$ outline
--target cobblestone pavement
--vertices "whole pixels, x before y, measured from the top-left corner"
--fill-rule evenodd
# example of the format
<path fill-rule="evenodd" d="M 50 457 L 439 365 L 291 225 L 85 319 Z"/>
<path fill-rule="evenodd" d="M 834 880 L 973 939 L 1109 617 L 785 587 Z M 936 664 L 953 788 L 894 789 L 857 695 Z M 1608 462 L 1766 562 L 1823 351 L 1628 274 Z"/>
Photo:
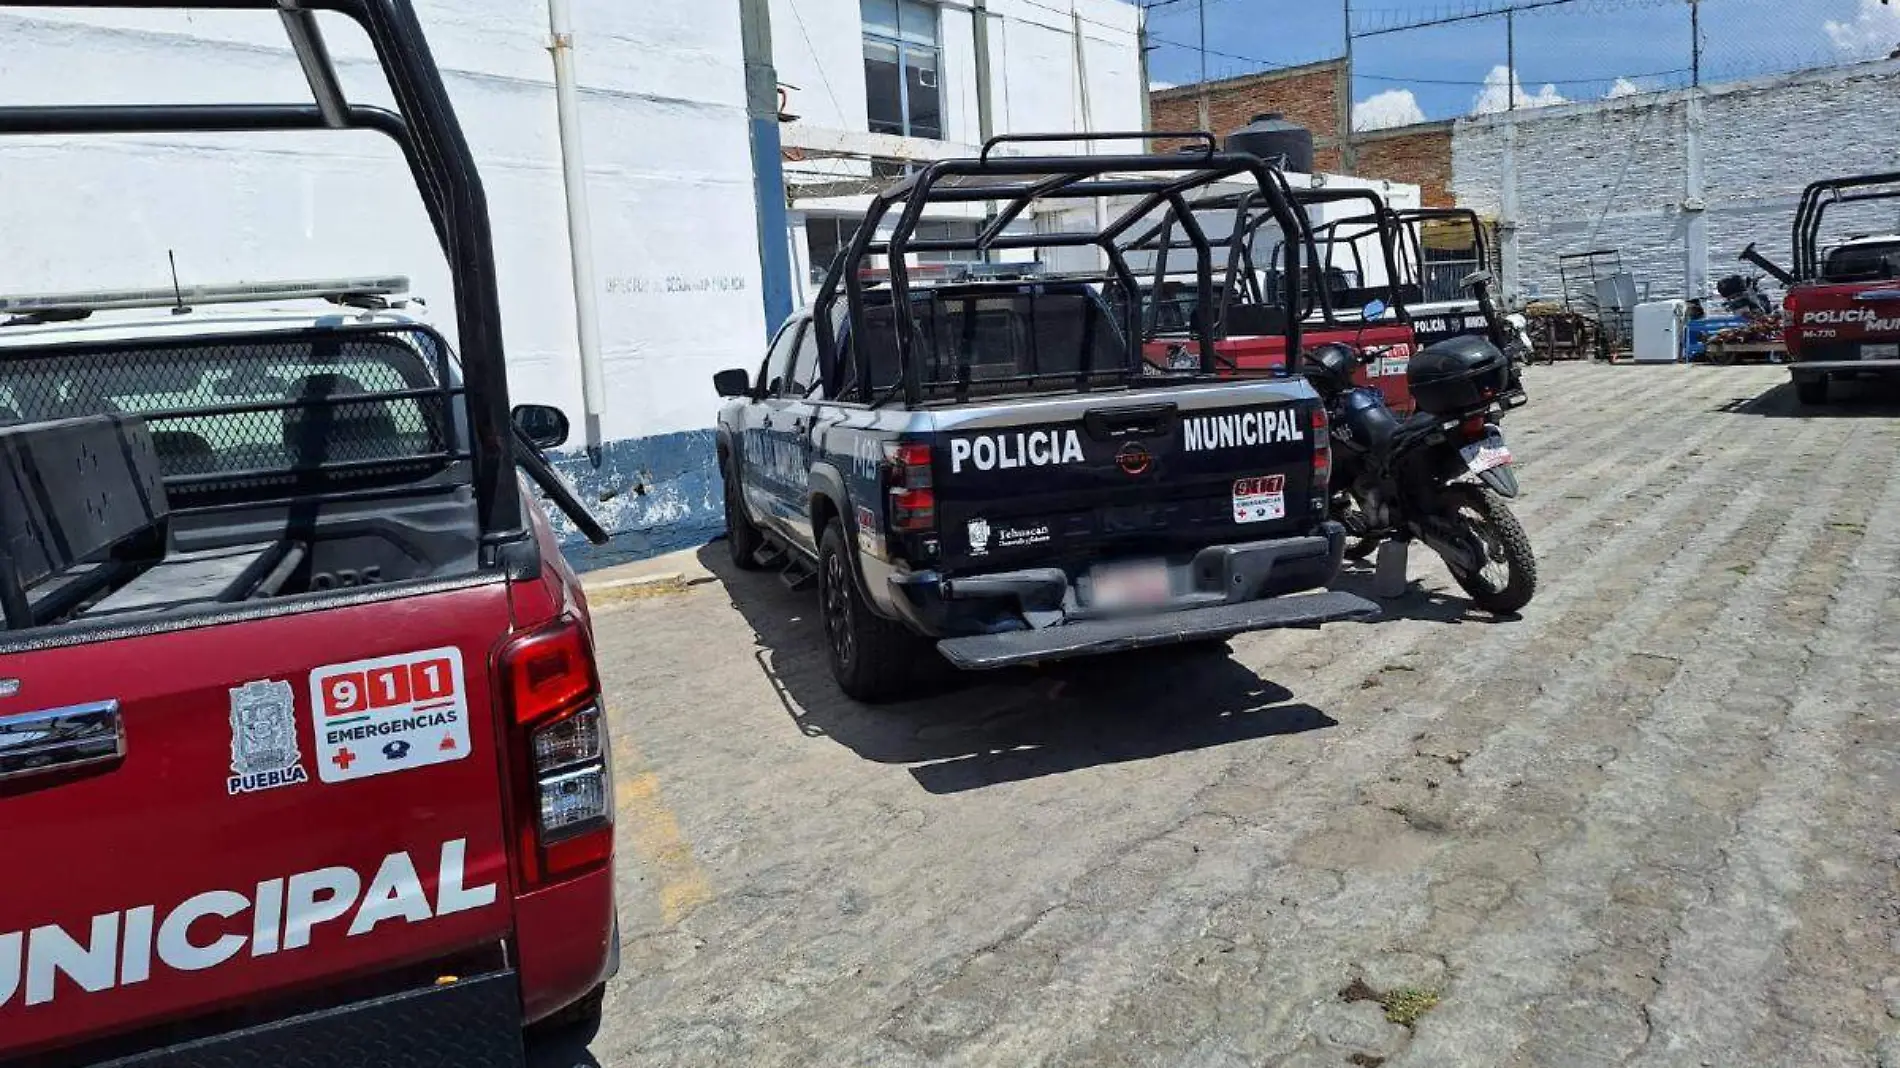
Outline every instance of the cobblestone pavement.
<path fill-rule="evenodd" d="M 725 567 L 721 544 L 698 555 L 715 574 L 680 591 L 600 598 L 600 644 L 618 735 L 623 961 L 600 1032 L 537 1049 L 540 1064 L 669 1065 L 1736 1066 L 1900 1065 L 1900 596 L 1900 395 L 1869 391 L 1816 414 L 1797 409 L 1782 369 L 1566 366 L 1530 370 L 1533 404 L 1507 422 L 1527 493 L 1518 510 L 1538 550 L 1543 590 L 1520 620 L 1472 614 L 1434 557 L 1413 555 L 1419 588 L 1378 623 L 1240 637 L 1231 656 L 1158 652 L 983 678 L 938 698 L 876 711 L 843 700 L 824 669 L 814 595 Z"/>

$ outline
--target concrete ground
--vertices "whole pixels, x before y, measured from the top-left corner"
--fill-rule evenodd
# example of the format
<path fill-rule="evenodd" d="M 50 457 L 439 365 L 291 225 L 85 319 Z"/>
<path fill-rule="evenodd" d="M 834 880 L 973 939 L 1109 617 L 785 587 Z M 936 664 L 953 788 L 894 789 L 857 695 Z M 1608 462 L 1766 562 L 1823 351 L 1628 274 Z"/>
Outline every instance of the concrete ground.
<path fill-rule="evenodd" d="M 980 678 L 934 699 L 874 711 L 841 698 L 824 667 L 814 595 L 726 565 L 723 544 L 643 569 L 671 578 L 597 594 L 599 637 L 616 729 L 623 963 L 599 1031 L 538 1044 L 538 1064 L 668 1065 L 1647 1066 L 1900 1066 L 1900 473 L 1900 394 L 1865 391 L 1819 413 L 1797 409 L 1783 369 L 1564 366 L 1529 371 L 1533 404 L 1508 420 L 1544 585 L 1520 620 L 1473 615 L 1435 558 L 1413 555 L 1419 587 L 1377 623 L 1241 637 L 1231 655 L 1150 653 Z"/>

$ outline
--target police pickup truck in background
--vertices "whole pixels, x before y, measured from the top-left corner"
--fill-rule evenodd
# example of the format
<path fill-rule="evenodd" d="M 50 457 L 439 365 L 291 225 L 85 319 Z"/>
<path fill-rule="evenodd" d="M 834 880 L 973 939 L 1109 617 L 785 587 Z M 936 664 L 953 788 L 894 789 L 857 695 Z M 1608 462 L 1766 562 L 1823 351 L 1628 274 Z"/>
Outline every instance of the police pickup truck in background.
<path fill-rule="evenodd" d="M 1137 334 L 1092 282 L 1081 280 L 987 280 L 911 290 L 897 271 L 891 285 L 867 289 L 850 264 L 872 242 L 862 231 L 814 306 L 783 325 L 756 376 L 741 369 L 720 373 L 719 457 L 725 479 L 730 545 L 735 564 L 815 571 L 831 669 L 845 693 L 868 702 L 908 693 L 931 644 L 956 668 L 983 669 L 1147 646 L 1225 638 L 1246 631 L 1371 617 L 1377 608 L 1347 593 L 1319 592 L 1335 576 L 1343 550 L 1343 529 L 1327 520 L 1330 452 L 1325 410 L 1301 378 L 1219 379 L 1211 370 L 1168 370 L 1143 361 Z M 1042 176 L 1109 164 L 1062 156 L 1014 164 Z M 926 195 L 941 162 L 885 198 Z M 828 299 L 844 271 L 850 311 Z M 989 161 L 960 161 L 973 176 L 995 173 Z"/>

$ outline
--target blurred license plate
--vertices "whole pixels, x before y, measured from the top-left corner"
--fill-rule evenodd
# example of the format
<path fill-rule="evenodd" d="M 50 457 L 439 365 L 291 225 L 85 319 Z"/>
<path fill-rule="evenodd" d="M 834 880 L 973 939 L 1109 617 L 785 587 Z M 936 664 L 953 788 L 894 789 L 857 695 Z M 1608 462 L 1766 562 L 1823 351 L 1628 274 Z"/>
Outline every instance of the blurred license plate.
<path fill-rule="evenodd" d="M 1900 359 L 1900 343 L 1872 343 L 1860 345 L 1860 358 L 1864 360 L 1887 359 Z"/>
<path fill-rule="evenodd" d="M 1092 607 L 1107 608 L 1152 605 L 1167 601 L 1171 595 L 1169 576 L 1165 563 L 1157 561 L 1141 563 L 1097 566 L 1091 571 Z"/>
<path fill-rule="evenodd" d="M 1461 453 L 1473 474 L 1478 474 L 1512 462 L 1512 456 L 1500 429 L 1494 426 L 1487 428 L 1486 440 L 1462 448 Z"/>

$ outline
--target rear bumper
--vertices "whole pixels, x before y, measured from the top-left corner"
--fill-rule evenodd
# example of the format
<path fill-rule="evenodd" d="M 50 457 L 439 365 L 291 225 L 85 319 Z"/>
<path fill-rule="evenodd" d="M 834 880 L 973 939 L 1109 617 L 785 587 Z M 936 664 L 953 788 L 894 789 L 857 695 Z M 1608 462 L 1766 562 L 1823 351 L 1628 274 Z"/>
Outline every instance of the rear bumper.
<path fill-rule="evenodd" d="M 1900 359 L 1850 360 L 1801 361 L 1797 359 L 1790 366 L 1791 372 L 1797 375 L 1809 373 L 1843 373 L 1860 372 L 1890 374 L 1900 374 Z"/>
<path fill-rule="evenodd" d="M 94 1064 L 96 1068 L 231 1068 L 242 1065 L 295 1065 L 299 1068 L 360 1068 L 371 1065 L 393 1068 L 519 1068 L 524 1065 L 517 976 L 511 970 L 466 978 L 454 983 L 353 1003 Z"/>
<path fill-rule="evenodd" d="M 893 576 L 888 579 L 889 599 L 900 617 L 919 633 L 944 640 L 939 648 L 957 666 L 976 668 L 1228 635 L 1272 627 L 1305 626 L 1377 613 L 1373 605 L 1355 598 L 1280 602 L 1275 598 L 1325 587 L 1337 573 L 1344 552 L 1345 530 L 1329 521 L 1315 535 L 1206 547 L 1191 555 L 1169 558 L 1175 597 L 1140 613 L 1103 614 L 1084 605 L 1078 577 L 1057 566 L 948 578 L 931 571 Z"/>
<path fill-rule="evenodd" d="M 520 895 L 515 901 L 518 962 L 522 997 L 518 1019 L 534 1023 L 576 1002 L 613 975 L 618 963 L 617 929 L 612 864 L 546 888 Z"/>
<path fill-rule="evenodd" d="M 1352 594 L 1331 591 L 1308 595 L 1283 597 L 1129 618 L 1090 620 L 1034 630 L 946 639 L 938 643 L 939 651 L 958 669 L 981 670 L 1201 640 L 1216 640 L 1251 631 L 1295 627 L 1315 627 L 1330 622 L 1373 619 L 1380 613 L 1376 605 Z"/>

